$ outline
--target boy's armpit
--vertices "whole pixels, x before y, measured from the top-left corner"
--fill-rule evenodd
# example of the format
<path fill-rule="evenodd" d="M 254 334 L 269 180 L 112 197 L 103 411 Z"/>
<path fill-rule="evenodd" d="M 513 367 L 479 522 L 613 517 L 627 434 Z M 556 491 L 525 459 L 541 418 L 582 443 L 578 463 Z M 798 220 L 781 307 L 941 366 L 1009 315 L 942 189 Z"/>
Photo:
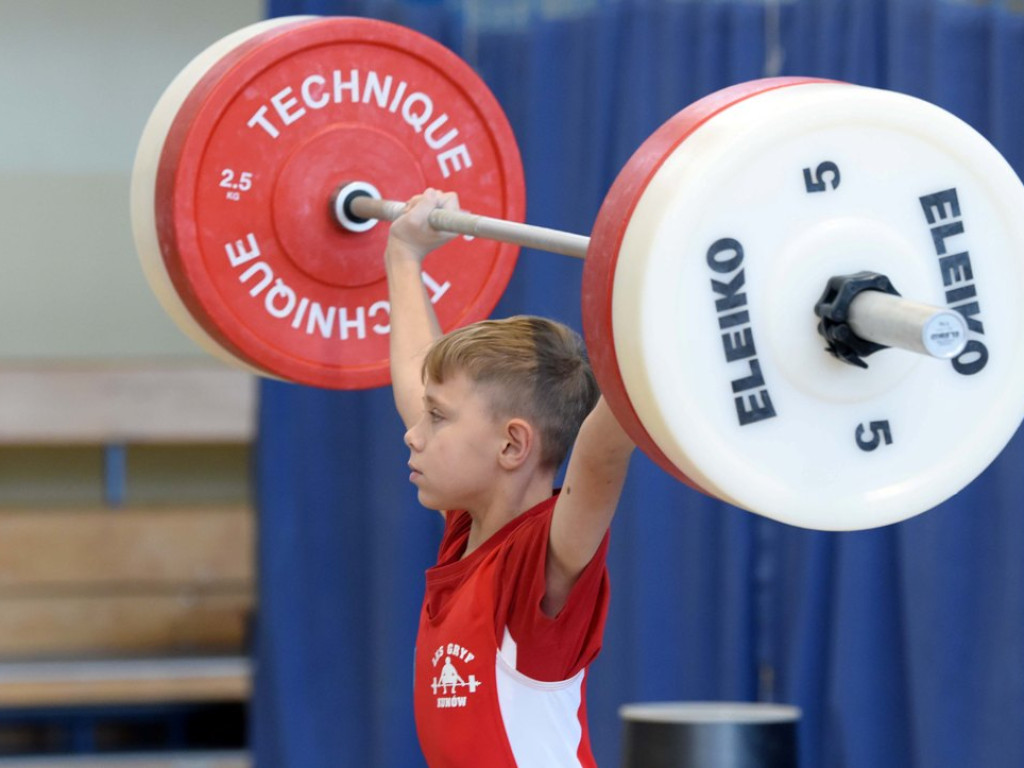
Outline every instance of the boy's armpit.
<path fill-rule="evenodd" d="M 568 679 L 594 660 L 601 648 L 610 592 L 606 563 L 608 535 L 572 586 L 563 606 L 554 618 L 544 613 L 542 606 L 547 587 L 545 568 L 547 553 L 547 536 L 537 544 L 530 557 L 524 559 L 515 574 L 515 584 L 506 615 L 506 625 L 515 644 L 516 670 L 533 679 L 552 682 Z M 541 526 L 546 535 L 549 526 Z"/>

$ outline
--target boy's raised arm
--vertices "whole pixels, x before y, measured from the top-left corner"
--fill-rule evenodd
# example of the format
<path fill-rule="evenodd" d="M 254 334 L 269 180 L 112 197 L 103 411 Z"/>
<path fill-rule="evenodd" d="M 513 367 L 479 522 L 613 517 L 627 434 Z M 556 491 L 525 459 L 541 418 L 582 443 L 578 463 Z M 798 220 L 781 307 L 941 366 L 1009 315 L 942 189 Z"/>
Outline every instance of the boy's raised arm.
<path fill-rule="evenodd" d="M 392 223 L 384 256 L 390 300 L 390 367 L 395 405 L 407 428 L 418 420 L 423 408 L 422 362 L 429 346 L 442 333 L 422 280 L 422 262 L 427 253 L 452 239 L 453 235 L 435 231 L 426 220 L 434 208 L 458 208 L 457 195 L 429 189 L 409 201 L 406 212 Z"/>
<path fill-rule="evenodd" d="M 597 551 L 611 523 L 621 495 L 634 445 L 609 408 L 602 396 L 582 425 L 570 457 L 561 494 L 557 500 L 552 520 L 546 571 L 546 593 L 542 607 L 549 616 L 555 616 L 565 604 L 574 583 Z"/>

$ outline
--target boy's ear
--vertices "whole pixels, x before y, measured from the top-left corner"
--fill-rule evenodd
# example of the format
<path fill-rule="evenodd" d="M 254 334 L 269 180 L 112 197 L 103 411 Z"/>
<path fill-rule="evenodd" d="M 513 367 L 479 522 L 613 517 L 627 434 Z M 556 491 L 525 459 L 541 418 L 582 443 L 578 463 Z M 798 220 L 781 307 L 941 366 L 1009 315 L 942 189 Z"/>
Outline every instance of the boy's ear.
<path fill-rule="evenodd" d="M 504 440 L 499 457 L 500 464 L 507 469 L 517 469 L 529 458 L 536 447 L 537 436 L 532 425 L 523 419 L 515 418 L 506 422 Z"/>

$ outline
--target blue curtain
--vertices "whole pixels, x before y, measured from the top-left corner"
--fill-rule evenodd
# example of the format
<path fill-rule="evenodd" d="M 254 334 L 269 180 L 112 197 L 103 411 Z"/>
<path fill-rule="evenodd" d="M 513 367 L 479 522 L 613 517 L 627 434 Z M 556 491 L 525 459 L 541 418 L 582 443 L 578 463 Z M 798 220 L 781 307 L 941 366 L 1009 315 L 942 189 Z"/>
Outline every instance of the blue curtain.
<path fill-rule="evenodd" d="M 604 651 L 593 670 L 589 709 L 594 745 L 600 765 L 619 764 L 619 704 L 660 699 L 781 701 L 802 706 L 802 768 L 943 768 L 1024 766 L 1024 445 L 1019 434 L 990 469 L 952 501 L 905 523 L 864 533 L 828 534 L 787 527 L 729 507 L 673 482 L 643 457 L 636 458 L 613 533 L 610 561 L 613 595 Z M 455 50 L 482 74 L 509 115 L 524 155 L 531 222 L 586 234 L 611 181 L 637 145 L 670 115 L 711 90 L 769 74 L 821 75 L 907 92 L 944 106 L 986 134 L 1018 170 L 1024 169 L 1024 3 L 945 0 L 447 0 L 270 0 L 269 14 L 351 14 L 387 19 L 426 32 Z M 440 531 L 436 515 L 420 510 L 405 476 L 402 430 L 386 390 L 339 394 L 268 381 L 262 384 L 257 476 L 260 517 L 260 613 L 255 632 L 257 669 L 252 735 L 258 768 L 330 768 L 421 765 L 412 718 L 412 655 L 424 570 L 432 563 Z M 525 312 L 549 315 L 579 327 L 579 263 L 526 251 L 496 315 Z"/>

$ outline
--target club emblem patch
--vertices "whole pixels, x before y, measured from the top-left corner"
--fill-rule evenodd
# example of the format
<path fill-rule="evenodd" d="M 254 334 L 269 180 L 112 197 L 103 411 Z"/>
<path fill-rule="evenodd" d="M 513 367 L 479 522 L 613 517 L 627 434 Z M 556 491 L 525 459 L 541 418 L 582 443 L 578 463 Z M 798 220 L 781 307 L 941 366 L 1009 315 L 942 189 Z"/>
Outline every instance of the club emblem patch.
<path fill-rule="evenodd" d="M 436 698 L 438 708 L 459 708 L 467 706 L 470 695 L 475 693 L 482 684 L 473 673 L 468 673 L 472 663 L 477 657 L 467 649 L 455 643 L 449 643 L 438 647 L 433 656 L 432 663 L 436 673 L 432 679 L 431 688 Z"/>

